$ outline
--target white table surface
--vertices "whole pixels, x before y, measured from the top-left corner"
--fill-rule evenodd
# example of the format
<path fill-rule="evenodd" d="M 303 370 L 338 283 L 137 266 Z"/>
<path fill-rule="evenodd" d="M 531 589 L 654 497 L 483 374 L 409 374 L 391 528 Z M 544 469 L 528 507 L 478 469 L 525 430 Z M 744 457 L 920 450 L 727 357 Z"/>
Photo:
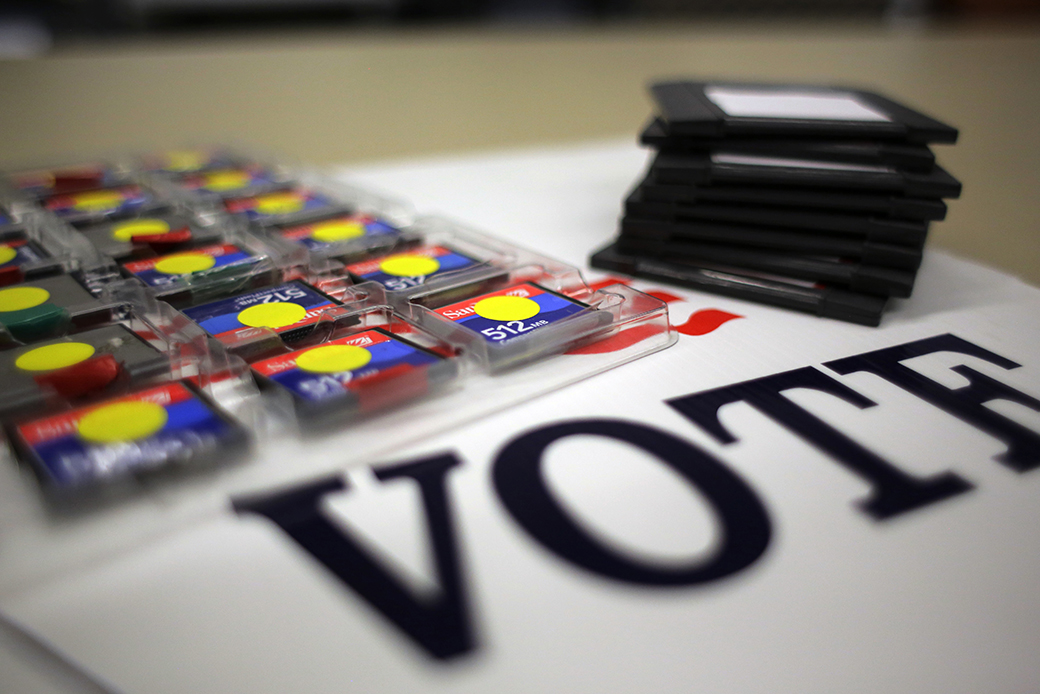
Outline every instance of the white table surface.
<path fill-rule="evenodd" d="M 1003 443 L 876 377 L 861 373 L 839 377 L 821 363 L 949 332 L 1023 365 L 1013 370 L 948 353 L 922 357 L 916 368 L 952 389 L 965 384 L 949 367 L 962 363 L 1034 397 L 1040 396 L 1040 291 L 997 272 L 929 250 L 912 299 L 895 303 L 879 329 L 865 328 L 717 296 L 637 282 L 643 289 L 664 289 L 683 298 L 670 304 L 673 323 L 681 325 L 694 310 L 718 309 L 741 316 L 702 336 L 685 335 L 670 349 L 342 470 L 353 489 L 330 502 L 330 512 L 419 592 L 435 586 L 416 488 L 406 483 L 378 484 L 367 467 L 453 450 L 463 462 L 447 478 L 477 646 L 469 654 L 444 662 L 432 659 L 267 521 L 226 510 L 172 525 L 172 530 L 112 553 L 91 555 L 89 544 L 74 568 L 0 589 L 0 611 L 48 646 L 33 646 L 0 628 L 0 691 L 243 692 L 827 692 L 1022 692 L 1040 689 L 1040 600 L 1035 586 L 1040 563 L 1040 476 L 1012 471 L 994 461 Z M 518 527 L 492 488 L 491 467 L 500 449 L 521 433 L 558 422 L 605 417 L 664 430 L 716 457 L 746 482 L 763 503 L 773 529 L 769 547 L 754 564 L 728 578 L 696 586 L 657 588 L 631 585 L 590 573 L 552 554 Z M 646 154 L 626 143 L 607 144 L 389 164 L 338 173 L 410 199 L 421 211 L 443 213 L 578 266 L 614 234 L 622 195 L 639 173 Z M 567 509 L 602 542 L 634 560 L 668 567 L 696 563 L 719 542 L 717 521 L 701 495 L 648 454 L 614 440 L 586 435 L 558 442 L 547 453 L 544 478 Z M 745 403 L 724 407 L 721 419 L 740 441 L 723 446 L 664 403 L 668 399 L 810 365 L 879 404 L 863 410 L 813 391 L 790 391 L 788 397 L 896 466 L 920 476 L 951 470 L 975 485 L 971 492 L 882 522 L 857 508 L 869 487 L 829 458 Z M 43 550 L 69 532 L 31 514 L 14 529 L 11 510 L 0 514 L 0 549 L 32 539 Z M 991 408 L 1039 432 L 1040 412 L 998 402 Z M 58 656 L 73 669 L 58 673 L 46 664 Z M 5 476 L 5 497 L 25 492 Z M 13 560 L 33 562 L 23 543 Z M 314 468 L 287 458 L 287 470 Z"/>

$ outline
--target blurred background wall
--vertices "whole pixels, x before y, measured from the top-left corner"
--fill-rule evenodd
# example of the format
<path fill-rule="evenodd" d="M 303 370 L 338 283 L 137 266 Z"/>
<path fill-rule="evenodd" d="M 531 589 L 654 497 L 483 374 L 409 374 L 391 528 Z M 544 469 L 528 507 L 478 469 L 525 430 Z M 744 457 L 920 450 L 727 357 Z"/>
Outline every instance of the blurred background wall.
<path fill-rule="evenodd" d="M 1040 202 L 1035 187 L 1040 138 L 1035 126 L 1040 108 L 1040 0 L 463 0 L 0 0 L 0 168 L 39 165 L 119 153 L 223 142 L 256 147 L 305 164 L 328 165 L 467 154 L 602 140 L 634 142 L 651 109 L 644 87 L 653 79 L 673 77 L 850 85 L 880 91 L 960 128 L 958 145 L 939 148 L 939 161 L 964 183 L 964 193 L 930 235 L 930 242 L 1040 283 Z"/>
<path fill-rule="evenodd" d="M 233 31 L 310 26 L 356 26 L 360 24 L 409 25 L 434 22 L 497 23 L 567 23 L 644 20 L 654 21 L 731 18 L 752 21 L 773 18 L 887 19 L 913 17 L 971 19 L 1027 15 L 1040 12 L 1040 0 L 460 0 L 39 0 L 6 0 L 0 4 L 0 46 L 11 52 L 45 49 L 55 41 L 81 37 L 107 37 L 205 30 Z"/>

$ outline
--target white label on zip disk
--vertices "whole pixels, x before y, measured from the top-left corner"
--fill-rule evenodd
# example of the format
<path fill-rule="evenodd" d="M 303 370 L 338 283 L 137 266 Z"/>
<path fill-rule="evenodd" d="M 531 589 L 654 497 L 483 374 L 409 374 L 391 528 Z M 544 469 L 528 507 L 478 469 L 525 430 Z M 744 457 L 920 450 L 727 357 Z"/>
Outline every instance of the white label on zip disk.
<path fill-rule="evenodd" d="M 818 91 L 796 91 L 723 87 L 709 87 L 704 88 L 704 95 L 729 116 L 760 118 L 779 118 L 881 122 L 892 122 L 886 114 L 866 104 L 854 94 L 838 92 Z"/>

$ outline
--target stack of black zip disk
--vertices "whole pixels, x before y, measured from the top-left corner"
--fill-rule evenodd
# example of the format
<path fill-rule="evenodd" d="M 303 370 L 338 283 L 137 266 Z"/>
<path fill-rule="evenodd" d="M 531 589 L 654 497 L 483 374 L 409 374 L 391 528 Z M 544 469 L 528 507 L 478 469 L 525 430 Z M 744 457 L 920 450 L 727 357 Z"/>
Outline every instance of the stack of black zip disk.
<path fill-rule="evenodd" d="M 936 162 L 930 143 L 955 143 L 958 130 L 875 93 L 842 88 L 672 81 L 650 86 L 657 113 L 641 133 L 641 142 L 657 150 L 647 173 L 626 199 L 617 241 L 591 256 L 595 267 L 800 310 L 876 327 L 889 297 L 910 297 L 930 223 L 946 217 L 944 198 L 958 198 L 962 185 Z"/>

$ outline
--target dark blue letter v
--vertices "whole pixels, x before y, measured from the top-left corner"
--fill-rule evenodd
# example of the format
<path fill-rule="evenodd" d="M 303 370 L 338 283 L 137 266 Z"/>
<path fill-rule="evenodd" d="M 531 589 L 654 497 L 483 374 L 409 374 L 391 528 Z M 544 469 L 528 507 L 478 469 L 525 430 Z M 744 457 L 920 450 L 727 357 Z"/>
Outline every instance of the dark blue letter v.
<path fill-rule="evenodd" d="M 376 470 L 375 475 L 381 481 L 403 477 L 411 477 L 420 487 L 440 589 L 436 597 L 428 600 L 418 598 L 353 538 L 334 524 L 321 512 L 320 505 L 324 495 L 347 489 L 347 483 L 340 477 L 329 478 L 262 498 L 233 501 L 233 507 L 239 513 L 256 513 L 273 521 L 291 538 L 404 632 L 433 657 L 444 659 L 455 657 L 474 649 L 474 640 L 458 557 L 458 551 L 445 484 L 446 472 L 460 462 L 453 454 L 447 454 Z"/>

